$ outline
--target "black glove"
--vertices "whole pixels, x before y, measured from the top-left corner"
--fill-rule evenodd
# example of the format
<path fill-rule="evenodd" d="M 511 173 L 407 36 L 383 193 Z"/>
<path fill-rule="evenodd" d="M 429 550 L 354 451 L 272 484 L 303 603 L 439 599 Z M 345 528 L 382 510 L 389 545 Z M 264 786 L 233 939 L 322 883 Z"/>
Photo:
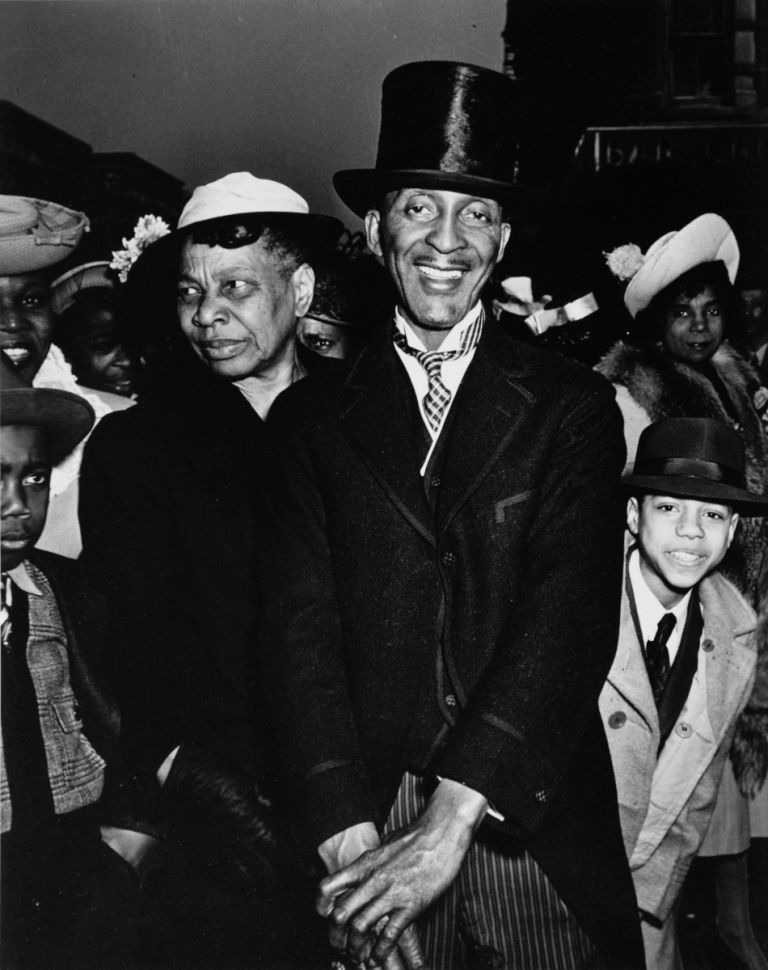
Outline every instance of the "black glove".
<path fill-rule="evenodd" d="M 239 885 L 242 890 L 263 897 L 274 893 L 283 866 L 287 864 L 278 836 L 274 809 L 268 798 L 263 795 L 256 780 L 215 751 L 197 743 L 181 744 L 162 789 L 162 799 L 168 824 L 168 837 L 171 847 L 190 854 L 210 877 Z"/>

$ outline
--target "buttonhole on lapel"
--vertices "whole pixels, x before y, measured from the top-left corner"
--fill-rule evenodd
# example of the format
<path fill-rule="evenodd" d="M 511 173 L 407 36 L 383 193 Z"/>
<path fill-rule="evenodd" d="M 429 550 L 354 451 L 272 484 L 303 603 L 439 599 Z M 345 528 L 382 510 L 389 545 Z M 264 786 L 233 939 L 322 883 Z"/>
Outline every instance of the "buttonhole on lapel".
<path fill-rule="evenodd" d="M 507 498 L 495 503 L 494 510 L 494 516 L 496 524 L 503 524 L 506 518 L 507 510 L 510 507 L 518 504 L 530 498 L 533 494 L 533 490 L 528 490 Z"/>

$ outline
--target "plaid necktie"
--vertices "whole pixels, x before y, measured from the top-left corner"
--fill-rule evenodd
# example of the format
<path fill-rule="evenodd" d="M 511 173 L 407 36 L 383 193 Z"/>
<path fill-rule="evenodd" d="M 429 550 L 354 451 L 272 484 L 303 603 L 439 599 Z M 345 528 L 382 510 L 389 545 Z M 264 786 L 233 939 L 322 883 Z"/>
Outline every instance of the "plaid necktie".
<path fill-rule="evenodd" d="M 393 339 L 397 347 L 404 352 L 416 358 L 426 372 L 428 380 L 428 389 L 422 403 L 426 417 L 433 432 L 437 434 L 441 426 L 442 421 L 452 397 L 451 393 L 442 380 L 442 365 L 444 361 L 457 359 L 467 355 L 476 347 L 481 335 L 484 319 L 484 310 L 479 315 L 463 334 L 459 348 L 453 351 L 419 351 L 408 344 L 404 333 L 395 328 Z"/>
<path fill-rule="evenodd" d="M 657 706 L 659 705 L 669 673 L 670 665 L 667 643 L 677 621 L 673 613 L 666 613 L 660 619 L 655 637 L 646 643 L 645 658 L 650 683 Z"/>

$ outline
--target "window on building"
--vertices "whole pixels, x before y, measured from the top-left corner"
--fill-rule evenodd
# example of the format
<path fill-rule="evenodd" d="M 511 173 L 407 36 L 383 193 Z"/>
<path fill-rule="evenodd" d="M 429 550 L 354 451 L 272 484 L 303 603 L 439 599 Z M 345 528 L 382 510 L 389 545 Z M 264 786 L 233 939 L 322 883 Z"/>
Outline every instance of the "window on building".
<path fill-rule="evenodd" d="M 669 0 L 669 73 L 670 91 L 673 101 L 682 104 L 730 104 L 733 72 L 730 13 L 730 0 Z"/>

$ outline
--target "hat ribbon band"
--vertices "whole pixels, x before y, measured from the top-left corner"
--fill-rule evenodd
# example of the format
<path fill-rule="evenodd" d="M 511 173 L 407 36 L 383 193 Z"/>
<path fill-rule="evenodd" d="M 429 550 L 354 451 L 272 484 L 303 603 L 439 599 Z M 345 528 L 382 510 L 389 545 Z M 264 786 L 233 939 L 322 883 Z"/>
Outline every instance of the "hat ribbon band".
<path fill-rule="evenodd" d="M 68 231 L 56 232 L 46 232 L 38 230 L 34 234 L 33 238 L 35 246 L 51 245 L 56 246 L 66 246 L 73 247 L 77 244 L 79 237 L 79 232 Z"/>
<path fill-rule="evenodd" d="M 701 459 L 664 458 L 646 458 L 633 469 L 633 476 L 683 476 L 701 478 L 735 487 L 743 490 L 746 486 L 745 476 L 737 470 L 726 465 Z"/>

